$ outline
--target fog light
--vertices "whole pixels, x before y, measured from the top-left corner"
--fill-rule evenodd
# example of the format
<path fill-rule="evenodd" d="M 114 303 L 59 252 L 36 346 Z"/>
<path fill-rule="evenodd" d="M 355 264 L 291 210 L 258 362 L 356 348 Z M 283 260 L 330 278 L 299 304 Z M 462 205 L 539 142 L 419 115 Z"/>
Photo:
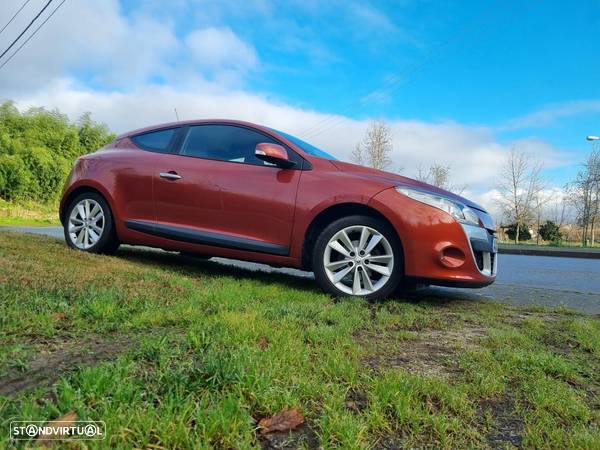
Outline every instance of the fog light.
<path fill-rule="evenodd" d="M 457 268 L 463 265 L 465 261 L 465 255 L 463 251 L 456 247 L 449 246 L 441 250 L 440 255 L 440 262 L 445 266 L 449 268 Z"/>

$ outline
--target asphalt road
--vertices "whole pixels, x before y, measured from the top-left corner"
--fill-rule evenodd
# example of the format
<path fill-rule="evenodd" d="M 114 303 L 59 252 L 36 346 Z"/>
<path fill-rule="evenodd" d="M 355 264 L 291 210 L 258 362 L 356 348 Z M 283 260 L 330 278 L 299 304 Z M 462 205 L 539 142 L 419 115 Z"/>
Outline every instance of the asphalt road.
<path fill-rule="evenodd" d="M 503 254 L 499 256 L 497 281 L 493 285 L 480 289 L 459 289 L 432 287 L 420 290 L 411 295 L 418 297 L 431 297 L 443 299 L 482 299 L 516 305 L 538 305 L 551 307 L 564 306 L 589 314 L 600 315 L 600 259 L 514 255 Z M 312 278 L 312 273 L 291 269 L 277 269 L 264 265 L 220 258 L 211 259 L 220 264 L 237 266 L 252 270 L 261 270 L 269 272 L 280 272 L 304 278 Z M 63 239 L 62 227 L 0 227 L 0 229 L 41 234 Z"/>

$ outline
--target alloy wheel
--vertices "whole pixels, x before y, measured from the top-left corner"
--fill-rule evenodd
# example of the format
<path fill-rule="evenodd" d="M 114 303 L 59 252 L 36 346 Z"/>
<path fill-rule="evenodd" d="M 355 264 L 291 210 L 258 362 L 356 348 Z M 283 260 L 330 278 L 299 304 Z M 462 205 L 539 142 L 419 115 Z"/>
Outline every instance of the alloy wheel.
<path fill-rule="evenodd" d="M 342 229 L 333 235 L 326 246 L 323 258 L 323 263 L 327 277 L 336 288 L 347 294 L 361 296 L 372 294 L 382 288 L 388 281 L 392 275 L 394 264 L 394 256 L 392 248 L 389 242 L 383 234 L 373 228 L 360 225 L 356 225 Z"/>
<path fill-rule="evenodd" d="M 85 250 L 95 245 L 102 237 L 105 226 L 105 219 L 104 212 L 100 204 L 96 201 L 92 199 L 83 199 L 74 206 L 69 217 L 68 228 L 68 232 L 73 245 L 80 249 Z"/>

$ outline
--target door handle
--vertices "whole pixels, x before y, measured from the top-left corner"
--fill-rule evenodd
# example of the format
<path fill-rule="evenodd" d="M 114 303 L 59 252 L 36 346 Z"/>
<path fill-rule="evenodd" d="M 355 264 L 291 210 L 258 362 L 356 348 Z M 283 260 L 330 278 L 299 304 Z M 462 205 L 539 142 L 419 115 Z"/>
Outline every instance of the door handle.
<path fill-rule="evenodd" d="M 178 180 L 182 178 L 180 175 L 179 175 L 174 171 L 171 171 L 167 172 L 160 172 L 160 177 L 162 178 L 174 180 Z"/>

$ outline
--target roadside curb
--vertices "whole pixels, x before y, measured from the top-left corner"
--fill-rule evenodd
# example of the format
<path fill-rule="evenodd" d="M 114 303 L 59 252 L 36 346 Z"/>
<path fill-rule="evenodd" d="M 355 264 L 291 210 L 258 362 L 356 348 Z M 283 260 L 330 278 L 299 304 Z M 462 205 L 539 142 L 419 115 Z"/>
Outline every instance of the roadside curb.
<path fill-rule="evenodd" d="M 565 257 L 575 258 L 600 259 L 600 250 L 580 248 L 572 248 L 550 247 L 550 248 L 539 246 L 503 244 L 499 244 L 499 254 L 529 255 L 532 256 L 542 256 Z"/>

